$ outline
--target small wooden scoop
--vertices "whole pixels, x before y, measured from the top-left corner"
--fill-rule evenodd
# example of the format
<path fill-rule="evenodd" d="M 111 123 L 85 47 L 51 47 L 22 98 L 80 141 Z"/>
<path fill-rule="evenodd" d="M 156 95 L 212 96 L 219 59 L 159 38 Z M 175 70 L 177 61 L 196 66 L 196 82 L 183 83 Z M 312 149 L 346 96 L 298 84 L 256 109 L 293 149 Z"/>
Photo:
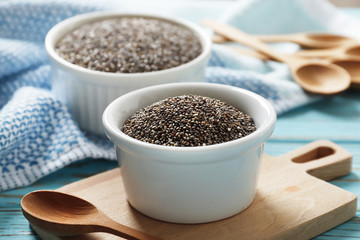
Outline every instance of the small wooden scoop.
<path fill-rule="evenodd" d="M 354 39 L 339 35 L 334 34 L 318 33 L 294 33 L 296 34 L 264 35 L 256 35 L 256 37 L 262 41 L 267 42 L 292 42 L 298 44 L 302 47 L 307 48 L 332 48 L 342 46 L 344 45 L 357 43 L 358 42 Z M 212 38 L 213 42 L 218 43 L 228 42 L 228 39 L 222 36 L 218 35 L 214 35 Z"/>
<path fill-rule="evenodd" d="M 303 57 L 312 58 L 316 57 L 319 58 L 326 59 L 337 65 L 342 67 L 349 72 L 351 76 L 352 88 L 356 87 L 358 89 L 360 85 L 360 44 L 353 45 L 355 44 L 350 44 L 341 47 L 329 49 L 306 50 L 302 50 L 295 53 L 296 56 Z"/>
<path fill-rule="evenodd" d="M 336 59 L 336 58 L 329 59 L 329 61 L 345 69 L 349 74 L 351 78 L 351 86 L 353 89 L 355 85 L 356 86 L 360 84 L 360 58 L 353 58 L 350 57 L 346 58 L 340 58 Z M 271 58 L 267 56 L 256 51 L 254 51 L 247 49 L 235 46 L 230 46 L 226 46 L 232 50 L 232 51 L 241 55 L 245 55 L 254 57 L 265 61 L 270 60 L 271 60 Z"/>
<path fill-rule="evenodd" d="M 203 21 L 204 25 L 212 29 L 214 32 L 231 40 L 248 46 L 278 61 L 286 63 L 291 70 L 294 80 L 305 90 L 309 92 L 326 95 L 336 94 L 345 90 L 350 86 L 351 81 L 350 76 L 347 71 L 329 61 L 317 59 L 305 59 L 298 57 L 279 54 L 270 47 L 256 38 L 228 25 L 214 21 L 215 20 L 207 19 Z"/>
<path fill-rule="evenodd" d="M 116 222 L 112 220 L 91 203 L 75 196 L 60 192 L 54 191 L 34 191 L 24 196 L 21 201 L 21 205 L 24 216 L 34 225 L 44 230 L 57 236 L 70 236 L 93 232 L 106 232 L 128 239 L 160 240 L 159 238 L 152 236 Z"/>

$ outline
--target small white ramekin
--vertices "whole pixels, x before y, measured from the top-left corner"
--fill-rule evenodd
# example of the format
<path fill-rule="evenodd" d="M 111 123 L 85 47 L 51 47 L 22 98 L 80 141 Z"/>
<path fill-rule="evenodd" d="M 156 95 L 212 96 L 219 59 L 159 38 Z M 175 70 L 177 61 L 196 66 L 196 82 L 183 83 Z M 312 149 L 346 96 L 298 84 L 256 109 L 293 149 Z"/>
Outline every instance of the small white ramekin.
<path fill-rule="evenodd" d="M 50 58 L 52 69 L 52 89 L 56 97 L 67 105 L 74 118 L 82 129 L 95 134 L 104 136 L 104 132 L 101 120 L 102 113 L 108 104 L 119 96 L 132 90 L 152 85 L 175 82 L 201 82 L 205 81 L 205 68 L 211 53 L 211 42 L 210 38 L 204 30 L 195 24 L 186 20 L 178 18 L 146 14 L 133 14 L 127 13 L 102 11 L 84 14 L 69 18 L 55 25 L 48 33 L 45 40 L 45 47 Z M 195 59 L 185 64 L 169 69 L 159 71 L 144 73 L 109 73 L 87 69 L 73 64 L 60 57 L 54 50 L 56 44 L 66 34 L 87 23 L 113 17 L 125 17 L 123 16 L 144 17 L 149 17 L 179 24 L 193 31 L 200 41 L 203 49 L 202 53 Z"/>
<path fill-rule="evenodd" d="M 105 110 L 103 116 L 103 122 L 107 136 L 115 144 L 117 151 L 117 156 L 128 201 L 133 207 L 144 214 L 159 220 L 178 223 L 201 223 L 215 221 L 229 217 L 240 212 L 250 205 L 255 195 L 264 144 L 273 132 L 276 120 L 276 114 L 270 103 L 262 97 L 252 92 L 235 87 L 225 85 L 208 83 L 173 83 L 148 87 L 130 92 L 113 101 Z M 243 138 L 219 144 L 196 147 L 174 147 L 152 144 L 137 140 L 123 133 L 121 128 L 126 120 L 139 109 L 166 98 L 185 94 L 193 94 L 212 97 L 226 102 L 251 116 L 255 120 L 256 131 Z"/>

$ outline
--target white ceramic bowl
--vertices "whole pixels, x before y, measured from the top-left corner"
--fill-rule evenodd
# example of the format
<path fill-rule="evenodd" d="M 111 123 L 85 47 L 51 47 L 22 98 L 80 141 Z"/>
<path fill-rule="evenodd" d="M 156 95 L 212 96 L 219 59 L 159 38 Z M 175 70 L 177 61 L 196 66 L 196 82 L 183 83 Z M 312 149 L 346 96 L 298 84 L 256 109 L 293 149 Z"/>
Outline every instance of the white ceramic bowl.
<path fill-rule="evenodd" d="M 250 91 L 226 85 L 206 83 L 173 83 L 154 86 L 130 92 L 113 101 L 105 110 L 103 116 L 103 122 L 106 133 L 111 141 L 115 144 L 123 181 L 129 203 L 136 209 L 146 215 L 164 221 L 179 223 L 199 223 L 215 221 L 229 217 L 240 212 L 250 205 L 255 195 L 259 170 L 264 144 L 273 131 L 276 120 L 276 114 L 270 103 L 262 97 Z M 251 134 L 243 138 L 219 144 L 196 147 L 174 147 L 152 144 L 137 140 L 123 133 L 120 129 L 126 120 L 139 109 L 166 98 L 186 94 L 194 94 L 216 98 L 230 104 L 249 115 L 254 119 L 257 130 Z"/>
<path fill-rule="evenodd" d="M 104 135 L 101 119 L 102 114 L 107 105 L 119 96 L 132 90 L 152 85 L 175 82 L 201 82 L 205 80 L 205 76 L 204 71 L 211 52 L 211 41 L 209 37 L 200 27 L 195 24 L 180 18 L 146 14 L 128 14 L 117 12 L 95 12 L 76 16 L 65 20 L 53 27 L 48 33 L 45 40 L 45 46 L 51 61 L 53 82 L 52 87 L 55 96 L 66 104 L 81 128 L 89 132 L 99 135 Z M 113 17 L 121 17 L 124 16 L 141 16 L 154 18 L 179 24 L 193 31 L 200 41 L 204 51 L 195 59 L 185 64 L 169 69 L 154 72 L 142 73 L 110 73 L 92 70 L 87 69 L 73 64 L 63 59 L 55 52 L 54 48 L 57 42 L 64 37 L 64 35 L 87 23 Z"/>

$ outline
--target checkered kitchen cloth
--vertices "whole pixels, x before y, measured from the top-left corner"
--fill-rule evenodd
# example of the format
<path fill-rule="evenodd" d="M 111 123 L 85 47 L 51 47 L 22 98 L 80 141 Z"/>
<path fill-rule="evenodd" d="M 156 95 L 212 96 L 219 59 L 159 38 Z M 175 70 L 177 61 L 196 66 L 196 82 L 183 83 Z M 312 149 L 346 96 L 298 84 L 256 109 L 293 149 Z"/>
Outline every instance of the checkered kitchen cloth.
<path fill-rule="evenodd" d="M 51 92 L 50 79 L 50 68 L 44 48 L 44 38 L 49 29 L 58 22 L 71 16 L 91 11 L 103 9 L 106 1 L 93 2 L 89 1 L 80 2 L 76 1 L 46 1 L 13 0 L 0 2 L 0 191 L 28 185 L 40 178 L 77 160 L 97 158 L 115 159 L 115 152 L 111 143 L 106 139 L 101 139 L 82 132 L 72 118 L 64 105 L 53 97 Z M 248 89 L 262 95 L 272 103 L 279 114 L 293 108 L 310 102 L 314 99 L 305 93 L 292 81 L 287 67 L 280 63 L 270 62 L 265 63 L 250 57 L 240 57 L 221 46 L 214 46 L 212 55 L 207 70 L 207 81 L 232 85 Z M 294 1 L 282 0 L 240 0 L 230 12 L 224 13 L 223 19 L 247 31 L 254 33 L 276 32 L 280 30 L 284 32 L 312 30 L 332 30 L 333 26 L 312 16 L 325 15 L 330 11 L 337 11 L 331 7 L 324 13 L 313 14 L 316 9 L 321 12 L 323 8 L 314 8 L 315 5 L 328 5 L 324 0 L 298 0 Z M 311 3 L 313 7 L 310 11 L 306 3 Z M 106 7 L 111 8 L 111 0 Z M 296 21 L 292 18 L 296 14 Z M 302 20 L 302 24 L 297 24 Z"/>

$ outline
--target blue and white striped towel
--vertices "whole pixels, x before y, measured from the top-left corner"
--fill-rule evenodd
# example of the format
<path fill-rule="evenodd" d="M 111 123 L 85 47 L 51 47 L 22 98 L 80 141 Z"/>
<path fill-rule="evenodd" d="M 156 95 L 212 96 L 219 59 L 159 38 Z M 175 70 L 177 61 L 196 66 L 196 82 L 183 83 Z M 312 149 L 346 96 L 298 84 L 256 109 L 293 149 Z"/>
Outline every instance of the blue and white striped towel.
<path fill-rule="evenodd" d="M 28 185 L 42 177 L 80 159 L 95 158 L 115 159 L 115 153 L 112 144 L 106 139 L 101 139 L 82 132 L 69 114 L 65 106 L 52 96 L 50 82 L 51 74 L 43 43 L 46 34 L 50 28 L 58 22 L 71 16 L 91 11 L 109 8 L 125 9 L 128 5 L 114 1 L 84 1 L 73 3 L 69 1 L 45 1 L 14 0 L 0 2 L 0 191 Z M 325 30 L 347 34 L 357 28 L 340 29 L 335 21 L 326 21 L 326 17 L 337 15 L 337 20 L 347 22 L 346 26 L 351 26 L 355 21 L 342 14 L 323 0 L 298 0 L 294 1 L 282 0 L 241 0 L 232 7 L 231 11 L 224 13 L 223 20 L 252 33 L 281 32 L 290 32 L 312 30 Z M 282 64 L 273 62 L 264 63 L 251 57 L 240 57 L 221 46 L 215 46 L 207 70 L 207 81 L 232 85 L 248 89 L 260 94 L 271 101 L 279 114 L 312 101 L 314 98 L 303 92 L 291 79 L 287 67 Z M 130 7 L 129 11 L 139 10 Z M 166 12 L 170 15 L 177 13 Z"/>

